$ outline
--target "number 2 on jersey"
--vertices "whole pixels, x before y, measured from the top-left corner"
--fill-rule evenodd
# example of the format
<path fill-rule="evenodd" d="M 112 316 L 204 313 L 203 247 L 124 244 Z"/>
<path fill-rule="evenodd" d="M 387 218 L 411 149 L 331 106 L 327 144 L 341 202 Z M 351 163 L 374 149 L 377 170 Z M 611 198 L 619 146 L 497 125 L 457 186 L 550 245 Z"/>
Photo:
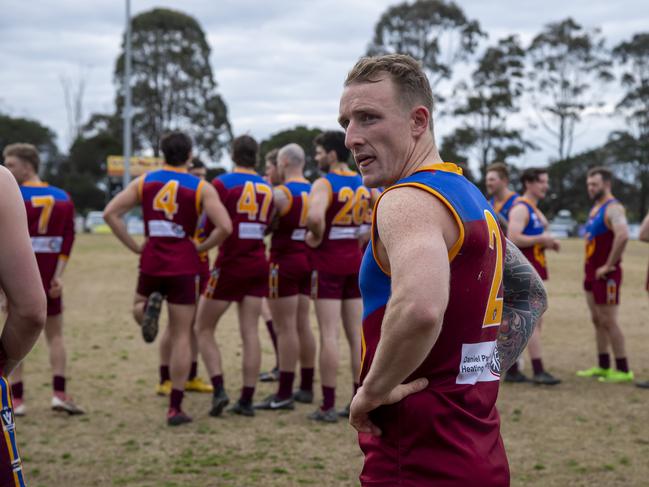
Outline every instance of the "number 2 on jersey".
<path fill-rule="evenodd" d="M 46 196 L 32 196 L 30 201 L 34 208 L 42 208 L 42 210 L 39 218 L 38 233 L 43 234 L 47 232 L 48 227 L 55 201 L 53 196 L 48 195 Z"/>
<path fill-rule="evenodd" d="M 495 265 L 490 291 L 483 321 L 483 327 L 499 326 L 502 320 L 503 308 L 503 298 L 497 296 L 502 286 L 503 276 L 503 257 L 502 236 L 497 221 L 490 211 L 485 210 L 484 213 L 489 235 L 489 249 L 496 252 Z"/>
<path fill-rule="evenodd" d="M 270 205 L 272 198 L 272 189 L 264 184 L 248 182 L 247 181 L 244 186 L 240 197 L 237 202 L 237 213 L 247 213 L 249 219 L 252 220 L 258 219 L 263 222 L 267 221 Z M 264 195 L 260 210 L 257 200 L 257 193 Z"/>
<path fill-rule="evenodd" d="M 179 182 L 176 180 L 170 180 L 160 189 L 154 198 L 153 205 L 154 210 L 163 211 L 167 219 L 171 220 L 178 211 L 177 196 Z"/>
<path fill-rule="evenodd" d="M 332 222 L 335 225 L 352 225 L 361 225 L 365 219 L 368 209 L 371 196 L 367 188 L 360 186 L 355 192 L 349 187 L 342 187 L 338 192 L 338 201 L 344 204 L 335 216 Z"/>

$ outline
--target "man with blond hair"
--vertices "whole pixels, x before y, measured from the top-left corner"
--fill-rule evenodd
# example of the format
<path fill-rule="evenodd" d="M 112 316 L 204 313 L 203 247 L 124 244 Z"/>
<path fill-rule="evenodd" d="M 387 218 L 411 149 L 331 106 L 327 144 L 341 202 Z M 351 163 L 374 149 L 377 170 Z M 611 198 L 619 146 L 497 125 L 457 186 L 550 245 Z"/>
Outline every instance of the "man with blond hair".
<path fill-rule="evenodd" d="M 387 187 L 376 204 L 372 225 L 372 239 L 364 255 L 360 276 L 363 307 L 361 385 L 351 404 L 350 422 L 359 432 L 359 441 L 366 458 L 360 479 L 363 486 L 475 485 L 500 487 L 509 484 L 509 473 L 495 405 L 501 368 L 508 368 L 518 357 L 545 307 L 545 292 L 539 278 L 517 248 L 505 240 L 492 207 L 455 165 L 441 161 L 432 131 L 432 91 L 420 64 L 404 54 L 361 58 L 348 75 L 340 102 L 339 121 L 346 132 L 346 146 L 350 148 L 367 187 Z"/>

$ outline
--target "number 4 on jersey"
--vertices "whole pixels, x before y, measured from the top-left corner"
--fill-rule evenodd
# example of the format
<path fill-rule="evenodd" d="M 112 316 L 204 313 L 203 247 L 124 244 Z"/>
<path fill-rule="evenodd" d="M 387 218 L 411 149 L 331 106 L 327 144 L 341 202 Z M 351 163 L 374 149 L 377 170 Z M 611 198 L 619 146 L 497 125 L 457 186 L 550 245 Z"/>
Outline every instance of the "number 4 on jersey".
<path fill-rule="evenodd" d="M 177 180 L 170 180 L 161 188 L 155 196 L 153 202 L 153 209 L 159 211 L 163 211 L 167 219 L 172 220 L 175 214 L 178 212 L 177 195 L 179 183 Z"/>

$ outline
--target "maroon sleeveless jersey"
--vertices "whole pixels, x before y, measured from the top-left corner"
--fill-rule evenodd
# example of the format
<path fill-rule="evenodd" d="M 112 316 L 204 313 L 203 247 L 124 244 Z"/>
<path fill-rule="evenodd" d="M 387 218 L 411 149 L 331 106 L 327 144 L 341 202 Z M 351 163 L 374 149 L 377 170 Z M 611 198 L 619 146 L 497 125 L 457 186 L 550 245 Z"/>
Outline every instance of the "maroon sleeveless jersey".
<path fill-rule="evenodd" d="M 200 198 L 201 187 L 205 183 L 197 177 L 187 173 L 186 169 L 166 165 L 163 169 L 150 172 L 140 178 L 139 192 L 147 240 L 140 259 L 140 271 L 145 274 L 163 276 L 198 274 L 200 269 L 200 260 L 193 240 L 201 211 Z"/>
<path fill-rule="evenodd" d="M 426 389 L 390 406 L 383 406 L 370 413 L 370 417 L 383 433 L 380 437 L 359 433 L 359 441 L 366 458 L 360 482 L 364 485 L 445 486 L 471 486 L 500 487 L 509 485 L 508 463 L 500 433 L 499 415 L 496 409 L 501 364 L 497 355 L 497 337 L 503 309 L 503 287 L 502 283 L 505 241 L 495 213 L 478 189 L 461 175 L 461 170 L 452 164 L 444 163 L 427 167 L 387 188 L 386 192 L 405 186 L 415 187 L 434 195 L 446 204 L 458 223 L 461 236 L 449 252 L 450 270 L 450 295 L 440 335 L 425 359 L 405 382 L 424 377 L 430 381 Z M 391 277 L 382 270 L 374 255 L 372 241 L 364 255 L 360 276 L 363 309 L 361 380 L 365 380 L 380 341 L 382 324 L 391 293 Z M 375 217 L 372 232 L 376 236 Z"/>
<path fill-rule="evenodd" d="M 330 190 L 330 203 L 325 216 L 325 229 L 322 242 L 312 253 L 312 261 L 315 270 L 330 274 L 343 275 L 358 273 L 362 256 L 358 238 L 360 227 L 364 222 L 368 212 L 371 196 L 369 189 L 362 185 L 362 178 L 358 173 L 350 171 L 332 171 L 322 178 L 328 183 Z"/>
<path fill-rule="evenodd" d="M 217 259 L 214 267 L 233 269 L 238 276 L 249 276 L 268 275 L 268 263 L 265 252 L 264 235 L 273 209 L 272 194 L 272 187 L 260 176 L 252 170 L 237 168 L 231 173 L 220 176 L 212 182 L 229 214 L 233 225 L 233 232 L 223 243 L 220 247 Z"/>
<path fill-rule="evenodd" d="M 307 214 L 308 208 L 308 196 L 312 185 L 305 179 L 296 179 L 287 181 L 282 185 L 275 187 L 285 193 L 289 202 L 285 211 L 280 215 L 277 228 L 273 232 L 271 243 L 271 261 L 284 255 L 293 254 L 299 254 L 307 258 L 308 248 L 305 243 Z"/>
<path fill-rule="evenodd" d="M 618 200 L 611 198 L 602 204 L 594 206 L 589 213 L 589 218 L 586 225 L 586 231 L 585 235 L 586 243 L 585 272 L 585 276 L 586 280 L 594 280 L 596 270 L 605 264 L 612 249 L 614 237 L 614 233 L 606 221 L 606 210 L 610 204 Z M 620 260 L 614 264 L 617 271 L 620 266 Z"/>

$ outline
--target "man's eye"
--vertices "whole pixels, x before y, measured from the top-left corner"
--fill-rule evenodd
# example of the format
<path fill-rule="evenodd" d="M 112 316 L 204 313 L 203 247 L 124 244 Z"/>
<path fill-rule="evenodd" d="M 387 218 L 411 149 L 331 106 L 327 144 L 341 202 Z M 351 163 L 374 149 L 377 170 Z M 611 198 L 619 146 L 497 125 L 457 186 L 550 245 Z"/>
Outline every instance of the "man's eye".
<path fill-rule="evenodd" d="M 374 120 L 376 118 L 374 115 L 370 114 L 362 114 L 361 117 L 361 121 L 366 122 Z"/>

